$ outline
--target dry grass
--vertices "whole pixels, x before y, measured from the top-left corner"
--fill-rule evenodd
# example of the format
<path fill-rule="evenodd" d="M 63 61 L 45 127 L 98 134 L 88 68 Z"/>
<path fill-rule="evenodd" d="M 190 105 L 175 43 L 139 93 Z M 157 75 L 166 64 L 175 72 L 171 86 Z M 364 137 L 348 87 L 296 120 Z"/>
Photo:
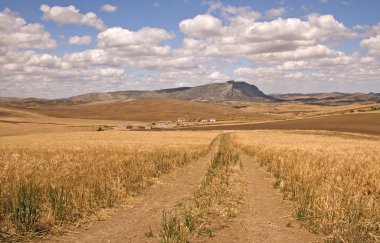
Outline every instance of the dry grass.
<path fill-rule="evenodd" d="M 256 159 L 258 163 L 267 168 L 276 178 L 275 187 L 281 188 L 285 197 L 295 202 L 297 209 L 294 215 L 301 220 L 310 230 L 324 234 L 328 242 L 374 242 L 380 240 L 380 140 L 374 137 L 370 139 L 350 136 L 336 137 L 329 133 L 317 137 L 314 132 L 308 135 L 304 132 L 299 134 L 275 131 L 258 131 L 252 132 L 237 133 L 234 137 L 234 143 Z"/>
<path fill-rule="evenodd" d="M 117 205 L 127 196 L 152 183 L 154 178 L 205 154 L 217 133 L 155 132 L 84 132 L 82 133 L 42 134 L 7 137 L 0 138 L 0 240 L 17 240 L 38 233 L 50 232 L 60 226 L 73 223 L 92 214 L 100 209 Z"/>
<path fill-rule="evenodd" d="M 190 239 L 197 237 L 212 237 L 215 232 L 227 226 L 229 219 L 236 217 L 240 209 L 243 198 L 243 192 L 241 182 L 238 175 L 242 167 L 238 153 L 232 148 L 228 134 L 221 135 L 218 151 L 214 156 L 203 180 L 191 199 L 179 203 L 177 207 L 168 212 L 164 212 L 162 220 L 161 230 L 159 234 L 160 238 L 160 242 L 189 242 Z"/>

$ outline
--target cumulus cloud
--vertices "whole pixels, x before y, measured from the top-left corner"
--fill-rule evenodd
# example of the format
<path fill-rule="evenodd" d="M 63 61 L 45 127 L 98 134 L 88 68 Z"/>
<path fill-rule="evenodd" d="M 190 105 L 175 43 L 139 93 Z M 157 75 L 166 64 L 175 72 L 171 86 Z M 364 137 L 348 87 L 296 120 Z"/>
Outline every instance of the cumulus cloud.
<path fill-rule="evenodd" d="M 269 9 L 265 12 L 265 16 L 268 18 L 277 18 L 283 16 L 285 14 L 286 10 L 284 7 L 279 7 L 281 8 L 275 8 Z"/>
<path fill-rule="evenodd" d="M 285 78 L 299 79 L 304 77 L 305 75 L 301 72 L 291 72 L 284 75 Z"/>
<path fill-rule="evenodd" d="M 376 55 L 380 56 L 380 35 L 376 35 L 378 36 L 371 37 L 367 39 L 365 39 L 360 42 L 360 44 L 362 47 L 366 47 L 371 55 Z"/>
<path fill-rule="evenodd" d="M 117 6 L 108 4 L 106 4 L 102 6 L 100 10 L 106 12 L 115 12 L 117 10 Z"/>
<path fill-rule="evenodd" d="M 222 25 L 220 20 L 208 14 L 204 14 L 206 15 L 198 15 L 194 18 L 181 21 L 179 25 L 181 31 L 188 35 L 204 37 L 210 37 L 223 34 L 222 33 Z"/>
<path fill-rule="evenodd" d="M 17 15 L 17 13 L 11 11 L 11 10 L 7 8 L 0 13 L 0 47 L 15 48 L 33 48 L 48 49 L 56 47 L 56 41 L 52 39 L 49 33 L 44 30 L 44 26 L 36 23 L 32 24 L 27 24 L 25 20 Z"/>
<path fill-rule="evenodd" d="M 325 42 L 332 41 L 342 38 L 351 38 L 355 37 L 355 33 L 338 21 L 331 15 L 327 15 L 309 14 L 304 21 L 298 18 L 278 19 L 270 21 L 258 21 L 259 15 L 249 9 L 230 7 L 222 7 L 224 19 L 220 19 L 209 14 L 199 15 L 193 18 L 184 20 L 179 23 L 180 30 L 188 36 L 184 41 L 184 49 L 190 44 L 197 42 L 197 44 L 192 51 L 196 54 L 201 55 L 230 57 L 239 56 L 251 57 L 253 55 L 279 53 L 297 51 L 301 53 L 308 47 L 312 47 L 318 51 L 322 51 L 320 45 Z M 238 14 L 243 11 L 244 15 Z"/>
<path fill-rule="evenodd" d="M 109 85 L 113 86 L 119 83 L 127 77 L 124 68 L 108 67 L 88 65 L 78 65 L 70 60 L 55 55 L 47 54 L 40 54 L 33 51 L 8 50 L 0 49 L 0 71 L 2 74 L 0 85 L 0 96 L 7 96 L 11 95 L 24 96 L 31 96 L 60 97 L 70 95 L 73 91 L 79 93 L 93 91 L 94 87 L 101 87 L 104 91 Z"/>
<path fill-rule="evenodd" d="M 175 34 L 166 29 L 146 27 L 136 30 L 119 27 L 106 28 L 103 22 L 93 13 L 82 14 L 73 6 L 63 7 L 42 5 L 43 18 L 61 24 L 78 24 L 90 26 L 101 30 L 94 40 L 97 47 L 79 52 L 67 53 L 62 56 L 41 53 L 33 50 L 23 50 L 19 48 L 54 48 L 56 43 L 40 24 L 29 24 L 16 14 L 7 9 L 0 13 L 0 70 L 1 74 L 0 94 L 12 95 L 15 91 L 29 96 L 38 91 L 43 95 L 59 96 L 76 93 L 137 88 L 142 89 L 152 89 L 177 86 L 189 86 L 232 79 L 239 79 L 254 83 L 267 92 L 297 88 L 301 92 L 303 86 L 316 91 L 321 87 L 338 87 L 344 83 L 344 87 L 366 84 L 376 84 L 380 75 L 380 65 L 378 59 L 380 52 L 380 25 L 356 27 L 358 34 L 330 15 L 311 14 L 301 18 L 282 18 L 285 8 L 271 9 L 262 14 L 248 7 L 224 5 L 220 2 L 213 2 L 207 12 L 181 21 L 178 27 L 184 35 L 181 47 L 170 46 L 169 41 L 175 38 Z M 353 37 L 363 38 L 360 44 L 368 53 L 348 55 L 334 49 L 333 43 Z M 68 39 L 68 43 L 74 45 L 86 45 L 92 42 L 91 36 L 74 35 Z M 51 87 L 56 87 L 56 93 L 51 91 Z M 241 63 L 241 67 L 233 68 Z"/>
<path fill-rule="evenodd" d="M 191 53 L 186 53 L 186 51 L 181 49 L 172 49 L 170 46 L 161 44 L 162 42 L 173 38 L 174 34 L 158 28 L 143 28 L 137 31 L 133 31 L 119 27 L 115 27 L 106 30 L 98 34 L 97 41 L 97 49 L 88 50 L 65 55 L 64 59 L 76 65 L 108 65 L 120 67 L 132 67 L 152 70 L 165 71 L 197 69 L 199 65 L 198 63 L 199 59 L 194 57 Z"/>
<path fill-rule="evenodd" d="M 68 61 L 70 63 L 74 63 L 77 65 L 85 66 L 90 64 L 97 65 L 107 65 L 105 64 L 112 65 L 118 65 L 118 62 L 114 62 L 113 60 L 117 60 L 116 58 L 112 59 L 111 58 L 104 50 L 98 49 L 91 49 L 81 52 L 77 52 L 69 54 L 64 55 L 64 60 Z"/>
<path fill-rule="evenodd" d="M 368 54 L 376 56 L 380 56 L 380 22 L 375 25 L 371 26 L 364 26 L 358 25 L 354 27 L 357 29 L 363 31 L 363 33 L 361 33 L 361 36 L 365 38 L 360 42 L 360 46 L 361 46 L 368 49 Z"/>
<path fill-rule="evenodd" d="M 90 36 L 86 35 L 84 36 L 73 36 L 69 38 L 68 43 L 72 45 L 86 45 L 90 44 L 92 40 Z"/>
<path fill-rule="evenodd" d="M 137 56 L 147 56 L 166 55 L 170 53 L 171 48 L 167 45 L 163 46 L 159 44 L 163 41 L 173 39 L 175 35 L 163 29 L 146 27 L 141 29 L 137 31 L 132 31 L 119 27 L 113 27 L 115 28 L 110 28 L 98 34 L 97 39 L 97 43 L 99 48 L 106 49 L 110 52 L 120 55 Z"/>
<path fill-rule="evenodd" d="M 250 59 L 257 62 L 265 62 L 287 60 L 295 60 L 308 58 L 318 59 L 326 57 L 335 57 L 343 54 L 343 53 L 333 50 L 324 45 L 319 44 L 313 46 L 299 47 L 292 51 L 271 52 L 258 54 L 250 56 Z"/>
<path fill-rule="evenodd" d="M 113 27 L 115 28 L 110 28 L 98 34 L 98 45 L 105 48 L 110 47 L 120 47 L 126 45 L 143 45 L 147 44 L 152 45 L 156 45 L 163 41 L 168 40 L 174 38 L 174 34 L 170 33 L 164 29 L 145 27 L 137 31 L 132 31 L 119 27 Z"/>
<path fill-rule="evenodd" d="M 290 71 L 299 70 L 303 70 L 307 69 L 307 64 L 309 64 L 305 61 L 303 60 L 301 61 L 287 61 L 276 67 L 279 70 Z"/>
<path fill-rule="evenodd" d="M 51 7 L 45 4 L 40 6 L 40 9 L 43 13 L 43 19 L 52 21 L 58 24 L 64 25 L 65 24 L 69 24 L 84 25 L 96 28 L 96 29 L 101 30 L 105 29 L 106 26 L 100 18 L 98 18 L 96 14 L 92 12 L 89 12 L 85 14 L 81 14 L 79 10 L 75 6 L 71 5 L 66 7 L 56 6 Z"/>

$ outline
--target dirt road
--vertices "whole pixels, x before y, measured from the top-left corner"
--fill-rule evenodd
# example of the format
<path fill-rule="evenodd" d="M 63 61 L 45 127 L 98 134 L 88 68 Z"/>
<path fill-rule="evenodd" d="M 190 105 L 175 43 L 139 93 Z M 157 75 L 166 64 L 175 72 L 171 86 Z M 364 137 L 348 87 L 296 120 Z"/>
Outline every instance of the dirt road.
<path fill-rule="evenodd" d="M 242 210 L 229 227 L 217 233 L 215 237 L 208 240 L 207 242 L 258 242 L 262 243 L 266 242 L 277 243 L 298 243 L 323 242 L 318 236 L 300 227 L 299 223 L 291 216 L 294 210 L 289 202 L 283 201 L 281 193 L 273 188 L 273 180 L 269 173 L 260 168 L 251 158 L 244 153 L 240 152 L 241 159 L 243 164 L 243 175 L 242 179 L 246 185 L 245 196 L 245 201 Z"/>
<path fill-rule="evenodd" d="M 176 203 L 192 196 L 198 184 L 202 179 L 217 147 L 215 142 L 211 150 L 206 156 L 171 173 L 160 178 L 160 183 L 143 191 L 131 205 L 125 205 L 120 208 L 115 215 L 104 221 L 97 221 L 76 232 L 57 238 L 50 238 L 44 241 L 53 242 L 158 242 L 158 236 L 163 210 L 168 210 L 174 207 Z M 217 232 L 213 238 L 196 240 L 202 242 L 311 242 L 321 242 L 320 238 L 304 229 L 300 228 L 299 224 L 292 217 L 293 209 L 289 202 L 283 201 L 281 193 L 273 188 L 270 175 L 261 168 L 248 156 L 240 152 L 243 165 L 243 174 L 242 179 L 245 187 L 245 201 L 241 212 L 229 225 L 229 227 Z M 148 231 L 150 226 L 153 231 L 155 238 L 148 238 L 143 234 Z"/>

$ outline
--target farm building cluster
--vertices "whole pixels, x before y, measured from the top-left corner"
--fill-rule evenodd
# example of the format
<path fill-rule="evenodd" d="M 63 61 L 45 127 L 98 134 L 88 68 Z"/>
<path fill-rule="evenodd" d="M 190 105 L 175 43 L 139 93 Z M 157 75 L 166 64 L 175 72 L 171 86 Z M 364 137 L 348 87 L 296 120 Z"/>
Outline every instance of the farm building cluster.
<path fill-rule="evenodd" d="M 204 118 L 200 117 L 195 119 L 191 118 L 178 118 L 177 121 L 179 123 L 190 122 L 207 123 L 212 123 L 216 122 L 216 119 L 214 118 Z"/>
<path fill-rule="evenodd" d="M 153 122 L 149 124 L 143 126 L 141 125 L 132 125 L 127 123 L 119 126 L 118 127 L 119 130 L 142 130 L 163 129 L 171 129 L 177 127 L 189 126 L 193 125 L 209 123 L 215 123 L 217 119 L 213 118 L 205 118 L 199 117 L 201 118 L 178 118 L 176 122 L 170 121 L 163 121 Z"/>

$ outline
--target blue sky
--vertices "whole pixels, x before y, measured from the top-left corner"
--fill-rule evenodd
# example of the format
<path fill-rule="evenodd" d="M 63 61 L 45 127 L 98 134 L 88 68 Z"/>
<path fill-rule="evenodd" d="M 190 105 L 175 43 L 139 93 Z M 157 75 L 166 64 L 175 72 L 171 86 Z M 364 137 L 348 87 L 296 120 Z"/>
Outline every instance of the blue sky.
<path fill-rule="evenodd" d="M 211 82 L 223 82 L 230 79 L 243 80 L 256 85 L 267 93 L 302 92 L 380 92 L 380 66 L 379 62 L 380 50 L 380 1 L 368 0 L 326 0 L 304 1 L 300 0 L 214 1 L 177 0 L 105 1 L 52 1 L 0 0 L 0 56 L 0 69 L 3 74 L 0 78 L 0 96 L 38 97 L 57 98 L 85 93 L 132 89 L 155 89 L 198 85 Z"/>

